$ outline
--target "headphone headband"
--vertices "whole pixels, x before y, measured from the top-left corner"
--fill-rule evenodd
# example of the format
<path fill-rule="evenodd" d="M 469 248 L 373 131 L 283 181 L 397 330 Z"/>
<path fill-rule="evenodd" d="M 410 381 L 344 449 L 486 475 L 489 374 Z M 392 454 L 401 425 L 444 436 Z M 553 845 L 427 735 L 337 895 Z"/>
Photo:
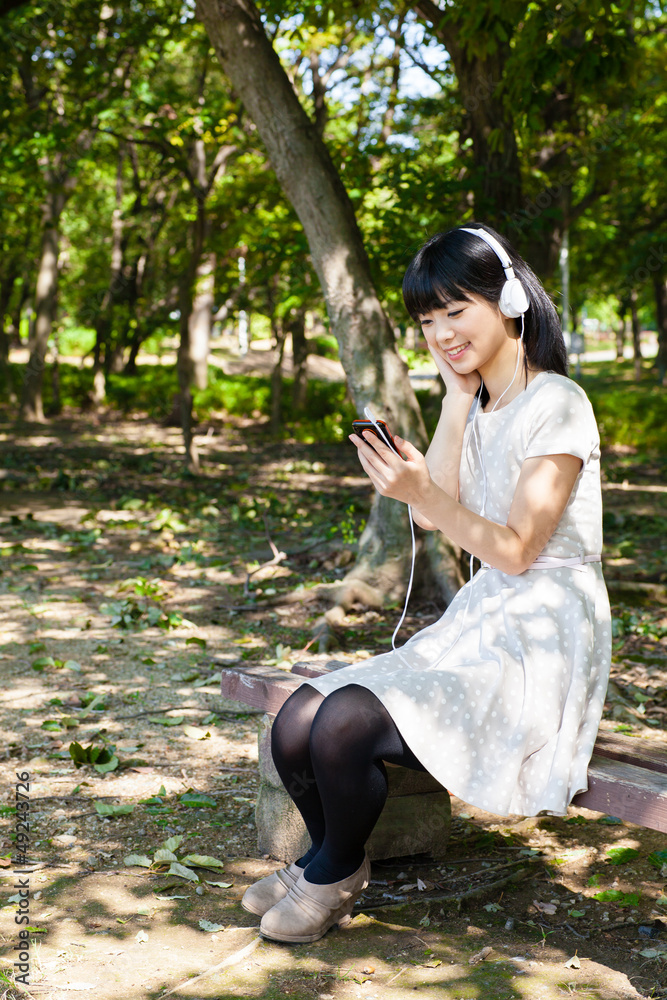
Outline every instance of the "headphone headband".
<path fill-rule="evenodd" d="M 495 237 L 483 229 L 462 228 L 461 231 L 473 234 L 479 237 L 492 248 L 498 257 L 505 272 L 506 278 L 509 280 L 515 277 L 512 266 L 511 259 L 505 250 Z"/>
<path fill-rule="evenodd" d="M 461 231 L 475 235 L 482 239 L 494 252 L 499 259 L 504 271 L 506 280 L 501 292 L 499 302 L 499 307 L 502 314 L 509 318 L 517 318 L 522 315 L 528 310 L 530 303 L 526 290 L 520 280 L 515 276 L 510 258 L 507 252 L 495 237 L 482 228 L 477 229 L 461 227 Z"/>

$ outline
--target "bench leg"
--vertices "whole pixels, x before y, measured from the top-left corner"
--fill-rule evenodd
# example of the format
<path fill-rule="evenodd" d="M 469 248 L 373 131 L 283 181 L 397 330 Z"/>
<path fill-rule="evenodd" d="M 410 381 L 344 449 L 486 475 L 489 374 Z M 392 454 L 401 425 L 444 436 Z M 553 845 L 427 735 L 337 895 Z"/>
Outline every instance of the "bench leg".
<path fill-rule="evenodd" d="M 429 775 L 397 767 L 388 767 L 389 797 L 379 820 L 368 842 L 367 849 L 371 859 L 381 859 L 427 852 L 441 855 L 446 849 L 451 820 L 450 795 Z M 261 720 L 258 739 L 260 784 L 255 817 L 258 836 L 258 853 L 290 863 L 304 854 L 310 843 L 305 827 L 297 810 L 284 788 L 273 763 L 270 746 L 271 727 L 274 716 L 265 715 Z"/>

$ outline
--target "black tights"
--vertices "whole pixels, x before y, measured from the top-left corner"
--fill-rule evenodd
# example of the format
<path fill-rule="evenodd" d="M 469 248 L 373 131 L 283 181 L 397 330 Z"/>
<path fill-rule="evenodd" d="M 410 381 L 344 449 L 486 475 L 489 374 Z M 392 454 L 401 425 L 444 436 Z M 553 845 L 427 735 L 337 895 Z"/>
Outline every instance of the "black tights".
<path fill-rule="evenodd" d="M 387 776 L 384 761 L 419 770 L 425 770 L 406 744 L 388 712 L 376 696 L 362 686 L 350 684 L 325 697 L 308 685 L 301 686 L 285 703 L 276 717 L 272 731 L 272 754 L 277 771 L 304 821 L 313 845 L 298 863 L 305 868 L 308 881 L 317 884 L 328 884 L 342 880 L 359 868 L 364 859 L 364 846 L 381 812 L 387 797 Z"/>

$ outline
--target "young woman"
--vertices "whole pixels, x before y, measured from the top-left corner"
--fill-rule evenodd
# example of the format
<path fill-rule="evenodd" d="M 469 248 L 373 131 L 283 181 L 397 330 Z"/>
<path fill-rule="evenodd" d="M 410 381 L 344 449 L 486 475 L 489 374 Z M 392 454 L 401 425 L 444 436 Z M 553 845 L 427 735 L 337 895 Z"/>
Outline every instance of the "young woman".
<path fill-rule="evenodd" d="M 260 933 L 274 940 L 311 942 L 347 917 L 370 877 L 365 845 L 388 794 L 384 761 L 428 771 L 458 798 L 499 815 L 564 814 L 574 794 L 587 788 L 587 769 L 602 712 L 610 661 L 611 635 L 609 607 L 600 564 L 602 538 L 598 431 L 585 392 L 566 377 L 567 355 L 555 308 L 535 275 L 504 239 L 475 223 L 433 237 L 418 253 L 403 279 L 407 311 L 419 321 L 446 388 L 440 419 L 426 456 L 398 437 L 399 456 L 371 433 L 351 437 L 363 468 L 379 493 L 409 504 L 420 527 L 441 532 L 481 561 L 481 568 L 457 595 L 440 620 L 414 635 L 403 647 L 306 682 L 285 703 L 273 725 L 272 750 L 276 767 L 304 820 L 313 845 L 299 861 L 248 888 L 243 900 L 245 908 L 261 917 Z"/>

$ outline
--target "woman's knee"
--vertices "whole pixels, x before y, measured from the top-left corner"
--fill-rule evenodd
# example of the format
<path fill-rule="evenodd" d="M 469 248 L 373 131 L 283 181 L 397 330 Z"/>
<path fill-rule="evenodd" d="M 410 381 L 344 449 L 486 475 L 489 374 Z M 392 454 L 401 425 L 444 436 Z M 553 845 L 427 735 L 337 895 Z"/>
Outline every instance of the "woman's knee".
<path fill-rule="evenodd" d="M 275 757 L 278 752 L 282 755 L 295 751 L 300 752 L 308 747 L 308 743 L 311 727 L 315 716 L 323 700 L 323 696 L 313 688 L 308 685 L 301 685 L 287 700 L 280 709 L 272 726 L 271 739 L 272 752 Z"/>
<path fill-rule="evenodd" d="M 355 684 L 350 684 L 333 692 L 324 699 L 314 718 L 310 733 L 311 752 L 316 752 L 318 756 L 338 756 L 347 749 L 352 750 L 373 745 L 391 720 L 385 708 L 376 696 L 367 689 Z"/>

